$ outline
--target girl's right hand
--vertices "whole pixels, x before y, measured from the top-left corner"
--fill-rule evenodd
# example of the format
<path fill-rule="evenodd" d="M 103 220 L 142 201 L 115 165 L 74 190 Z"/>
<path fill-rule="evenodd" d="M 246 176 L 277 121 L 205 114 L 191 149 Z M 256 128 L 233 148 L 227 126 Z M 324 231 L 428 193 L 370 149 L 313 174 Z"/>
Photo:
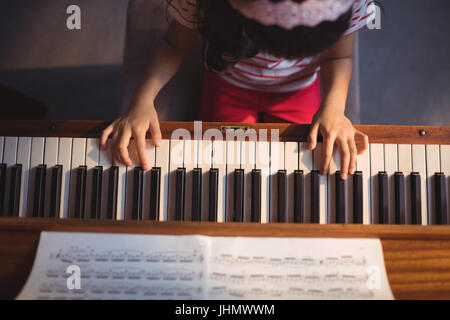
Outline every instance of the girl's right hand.
<path fill-rule="evenodd" d="M 123 115 L 110 124 L 107 128 L 102 131 L 100 142 L 100 148 L 105 149 L 108 138 L 111 134 L 110 142 L 113 164 L 114 166 L 118 166 L 121 162 L 128 166 L 132 165 L 128 150 L 128 146 L 130 142 L 130 138 L 133 137 L 135 141 L 137 153 L 140 161 L 140 166 L 145 170 L 149 170 L 149 160 L 146 154 L 146 132 L 150 129 L 153 144 L 159 147 L 161 139 L 161 133 L 159 124 L 158 115 L 152 102 L 151 105 L 136 105 L 130 109 Z"/>

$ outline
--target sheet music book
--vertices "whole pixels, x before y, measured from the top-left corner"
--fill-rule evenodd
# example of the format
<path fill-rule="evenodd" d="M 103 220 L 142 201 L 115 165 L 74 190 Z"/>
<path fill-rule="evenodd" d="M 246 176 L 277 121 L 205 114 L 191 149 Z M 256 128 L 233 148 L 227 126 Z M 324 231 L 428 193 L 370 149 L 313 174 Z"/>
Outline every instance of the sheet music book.
<path fill-rule="evenodd" d="M 121 234 L 42 232 L 36 257 L 30 276 L 17 299 L 239 299 L 393 299 L 386 273 L 381 242 L 377 239 L 224 237 Z"/>

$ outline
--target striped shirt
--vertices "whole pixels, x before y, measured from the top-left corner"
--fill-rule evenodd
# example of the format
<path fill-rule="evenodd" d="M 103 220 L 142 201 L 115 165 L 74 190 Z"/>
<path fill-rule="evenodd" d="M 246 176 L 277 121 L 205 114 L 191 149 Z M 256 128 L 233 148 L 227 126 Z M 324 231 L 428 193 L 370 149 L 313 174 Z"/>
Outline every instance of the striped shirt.
<path fill-rule="evenodd" d="M 249 59 L 241 60 L 228 70 L 227 74 L 222 78 L 234 85 L 248 89 L 269 92 L 285 92 L 298 90 L 306 87 L 313 83 L 317 78 L 320 64 L 320 55 L 305 58 L 290 60 L 278 58 L 260 51 L 257 55 Z M 349 28 L 343 35 L 348 35 L 364 27 L 375 18 L 376 8 L 373 0 L 355 0 L 352 10 L 352 15 Z M 197 23 L 195 15 L 196 9 L 196 0 L 168 0 L 168 11 L 171 16 L 183 25 L 189 28 L 197 29 Z"/>

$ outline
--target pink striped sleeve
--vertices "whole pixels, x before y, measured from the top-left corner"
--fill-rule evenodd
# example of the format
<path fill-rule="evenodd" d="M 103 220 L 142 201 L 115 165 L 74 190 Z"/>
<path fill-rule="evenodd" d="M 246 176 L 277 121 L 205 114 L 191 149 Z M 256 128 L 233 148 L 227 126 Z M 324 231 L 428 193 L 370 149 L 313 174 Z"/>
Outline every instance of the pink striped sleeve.
<path fill-rule="evenodd" d="M 348 35 L 357 31 L 364 27 L 375 18 L 376 12 L 376 8 L 375 4 L 373 0 L 356 0 L 352 10 L 352 16 L 350 22 L 349 28 L 347 30 L 343 35 Z"/>
<path fill-rule="evenodd" d="M 195 15 L 196 11 L 196 0 L 166 0 L 168 8 L 168 13 L 176 20 L 183 25 L 189 28 L 193 29 L 197 29 L 197 20 Z"/>

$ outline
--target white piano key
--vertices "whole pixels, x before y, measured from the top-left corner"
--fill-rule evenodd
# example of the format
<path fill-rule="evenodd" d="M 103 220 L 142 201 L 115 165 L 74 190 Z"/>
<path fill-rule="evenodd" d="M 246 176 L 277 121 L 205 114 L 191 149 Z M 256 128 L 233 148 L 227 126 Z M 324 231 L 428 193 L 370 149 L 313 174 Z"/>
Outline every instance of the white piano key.
<path fill-rule="evenodd" d="M 261 169 L 261 223 L 268 223 L 270 220 L 270 143 L 267 141 L 258 141 L 256 144 L 256 169 Z"/>
<path fill-rule="evenodd" d="M 378 173 L 385 170 L 384 165 L 384 146 L 381 144 L 370 144 L 370 161 L 371 183 L 371 203 L 372 201 L 371 210 L 371 215 L 372 213 L 371 222 L 373 224 L 378 224 L 379 218 L 379 196 Z"/>
<path fill-rule="evenodd" d="M 169 162 L 170 144 L 170 140 L 162 139 L 159 147 L 156 147 L 155 167 L 161 167 L 161 177 L 160 192 L 159 221 L 167 221 L 168 215 L 168 204 L 169 170 Z"/>
<path fill-rule="evenodd" d="M 428 212 L 429 224 L 436 224 L 436 210 L 435 195 L 434 174 L 440 172 L 440 152 L 439 145 L 426 145 L 426 157 L 427 179 L 427 188 L 428 208 Z"/>
<path fill-rule="evenodd" d="M 244 214 L 243 221 L 250 222 L 251 219 L 245 220 L 245 217 L 251 217 L 251 209 L 252 187 L 251 181 L 252 175 L 252 170 L 255 169 L 256 159 L 256 153 L 255 155 L 256 150 L 255 141 L 242 141 L 241 144 L 241 167 L 244 171 L 244 188 L 245 192 L 244 199 Z"/>
<path fill-rule="evenodd" d="M 126 181 L 125 202 L 125 206 L 124 219 L 131 219 L 132 215 L 133 206 L 134 186 L 134 168 L 140 166 L 141 164 L 137 151 L 135 139 L 131 139 L 128 148 L 129 155 L 132 162 L 132 166 L 126 166 Z"/>
<path fill-rule="evenodd" d="M 346 191 L 345 200 L 345 206 L 346 210 L 345 215 L 345 223 L 349 223 L 353 218 L 354 214 L 353 199 L 353 175 L 348 175 L 347 179 L 345 183 L 345 193 Z"/>
<path fill-rule="evenodd" d="M 144 172 L 143 197 L 143 214 L 144 218 L 149 216 L 150 206 L 150 197 L 151 175 L 151 168 L 155 166 L 155 153 L 156 148 L 153 143 L 151 139 L 147 139 L 146 142 L 146 154 L 148 158 L 148 160 L 149 170 L 148 170 Z"/>
<path fill-rule="evenodd" d="M 61 190 L 60 213 L 60 218 L 68 218 L 69 212 L 69 194 L 70 190 L 71 170 L 72 146 L 72 138 L 60 138 L 59 142 L 58 155 L 58 164 L 63 166 L 62 169 Z"/>
<path fill-rule="evenodd" d="M 213 156 L 212 161 L 212 168 L 217 168 L 219 172 L 218 173 L 218 201 L 217 222 L 225 222 L 226 214 L 226 200 L 227 182 L 226 149 L 226 141 L 214 140 L 212 143 L 212 152 Z"/>
<path fill-rule="evenodd" d="M 388 176 L 388 187 L 389 193 L 388 191 L 389 203 L 389 223 L 394 225 L 395 221 L 395 180 L 394 176 L 398 169 L 398 148 L 396 144 L 385 144 L 384 148 L 385 158 L 385 170 Z"/>
<path fill-rule="evenodd" d="M 288 182 L 287 199 L 287 208 L 289 220 L 288 222 L 294 222 L 293 218 L 294 216 L 294 171 L 299 169 L 299 142 L 285 142 L 285 166 L 287 177 Z"/>
<path fill-rule="evenodd" d="M 208 219 L 209 215 L 209 171 L 212 166 L 212 152 L 213 142 L 210 140 L 198 140 L 198 148 L 197 167 L 202 169 L 202 218 Z"/>
<path fill-rule="evenodd" d="M 328 175 L 320 175 L 319 180 L 319 220 L 319 224 L 327 224 L 328 206 L 328 196 L 327 194 L 328 188 L 327 184 L 328 180 Z M 314 157 L 313 155 L 314 163 L 314 170 L 321 171 L 321 166 L 323 158 L 323 143 L 318 143 L 314 151 Z"/>
<path fill-rule="evenodd" d="M 59 138 L 55 137 L 49 137 L 45 138 L 44 151 L 44 157 L 43 162 L 47 167 L 46 178 L 45 203 L 44 207 L 45 207 L 44 213 L 47 218 L 49 216 L 50 210 L 51 194 L 52 168 L 58 164 L 58 158 Z"/>
<path fill-rule="evenodd" d="M 372 192 L 371 191 L 371 173 L 370 158 L 371 150 L 370 145 L 368 150 L 362 154 L 358 155 L 357 162 L 357 170 L 362 172 L 363 180 L 363 224 L 370 224 L 372 220 L 371 219 L 371 196 Z"/>
<path fill-rule="evenodd" d="M 3 159 L 4 143 L 4 137 L 2 136 L 0 136 L 0 163 L 3 163 Z"/>
<path fill-rule="evenodd" d="M 31 141 L 30 169 L 29 173 L 28 190 L 26 191 L 28 194 L 26 214 L 27 217 L 32 217 L 33 215 L 34 200 L 35 184 L 35 179 L 36 167 L 44 163 L 44 156 L 45 138 L 41 137 L 33 137 Z"/>
<path fill-rule="evenodd" d="M 28 193 L 30 166 L 31 144 L 31 137 L 20 137 L 18 141 L 17 163 L 22 164 L 21 185 L 20 192 L 19 213 L 19 217 L 26 217 L 27 207 Z"/>
<path fill-rule="evenodd" d="M 9 201 L 10 188 L 11 170 L 11 166 L 14 166 L 16 164 L 17 156 L 17 151 L 18 137 L 5 137 L 4 142 L 4 146 L 3 163 L 7 165 L 6 182 L 6 188 L 4 198 L 4 212 L 6 215 L 8 211 Z"/>
<path fill-rule="evenodd" d="M 16 164 L 17 154 L 17 150 L 18 138 L 16 137 L 5 137 L 4 140 L 4 146 L 3 163 L 7 164 L 8 167 Z"/>
<path fill-rule="evenodd" d="M 284 143 L 277 141 L 271 141 L 270 144 L 270 218 L 269 222 L 278 222 L 277 218 L 278 216 L 278 179 L 277 174 L 279 170 L 285 170 L 285 156 Z"/>
<path fill-rule="evenodd" d="M 135 139 L 131 139 L 128 147 L 129 151 L 130 158 L 132 162 L 132 165 L 126 167 L 126 197 L 125 218 L 131 218 L 132 216 L 134 195 L 134 167 L 141 167 L 141 163 L 137 149 Z M 144 178 L 143 187 L 143 192 L 142 213 L 144 217 L 149 210 L 150 204 L 150 198 L 147 191 L 149 191 L 150 185 L 150 181 L 151 173 L 149 169 L 143 173 Z M 154 167 L 155 155 L 155 148 L 151 140 L 146 140 L 146 155 L 149 167 L 150 168 Z"/>
<path fill-rule="evenodd" d="M 184 140 L 184 168 L 186 169 L 185 192 L 185 221 L 192 221 L 192 197 L 193 175 L 193 169 L 197 167 L 198 159 L 198 155 L 199 147 L 198 149 L 199 140 Z"/>
<path fill-rule="evenodd" d="M 421 201 L 422 205 L 422 214 L 421 218 L 422 222 L 422 225 L 429 225 L 428 214 L 427 191 L 427 179 L 426 158 L 425 145 L 412 145 L 412 166 L 413 172 L 417 172 L 420 174 L 421 182 L 421 193 L 422 197 Z"/>
<path fill-rule="evenodd" d="M 176 206 L 176 174 L 177 168 L 183 167 L 184 155 L 184 140 L 170 140 L 170 159 L 169 174 L 168 209 L 168 219 L 173 220 L 175 216 Z"/>
<path fill-rule="evenodd" d="M 125 220 L 126 206 L 126 198 L 127 176 L 127 166 L 121 163 L 120 163 L 118 167 L 118 186 L 117 201 L 117 205 L 116 220 Z"/>
<path fill-rule="evenodd" d="M 72 145 L 72 155 L 71 164 L 70 168 L 71 168 L 70 180 L 69 203 L 69 217 L 73 219 L 75 212 L 76 190 L 77 182 L 77 178 L 76 169 L 80 166 L 86 165 L 85 164 L 86 140 L 86 138 L 73 138 Z"/>
<path fill-rule="evenodd" d="M 442 172 L 443 172 L 446 178 L 447 202 L 447 221 L 450 221 L 450 145 L 441 145 L 440 148 L 441 171 Z"/>
<path fill-rule="evenodd" d="M 300 146 L 299 165 L 299 169 L 303 170 L 304 178 L 304 223 L 311 223 L 311 172 L 314 168 L 313 153 L 308 147 L 308 143 L 301 143 Z"/>
<path fill-rule="evenodd" d="M 236 169 L 240 169 L 240 159 L 241 141 L 226 141 L 226 168 L 227 172 L 226 181 L 226 209 L 225 222 L 232 222 L 234 218 L 234 173 Z"/>
<path fill-rule="evenodd" d="M 406 218 L 405 223 L 407 224 L 411 224 L 411 182 L 410 175 L 412 171 L 413 173 L 412 166 L 412 152 L 411 145 L 403 144 L 398 144 L 398 171 L 403 173 L 405 178 L 405 199 L 401 201 L 403 201 L 405 205 Z"/>
<path fill-rule="evenodd" d="M 109 199 L 109 175 L 110 171 L 109 171 L 112 166 L 112 162 L 111 145 L 109 140 L 106 145 L 106 149 L 101 149 L 99 155 L 99 165 L 103 167 L 102 188 L 102 196 L 101 213 L 101 217 L 103 218 L 107 217 L 108 203 Z"/>
<path fill-rule="evenodd" d="M 4 163 L 9 166 L 12 166 L 16 164 L 17 156 L 17 144 L 19 140 L 17 137 L 5 137 L 3 159 L 3 163 Z"/>
<path fill-rule="evenodd" d="M 99 139 L 93 138 L 86 138 L 86 145 L 85 164 L 87 167 L 86 187 L 85 200 L 85 207 L 84 216 L 91 219 L 92 188 L 93 178 L 93 169 L 98 165 L 99 161 L 100 154 L 99 145 Z"/>
<path fill-rule="evenodd" d="M 329 168 L 328 177 L 328 184 L 327 182 L 328 188 L 327 192 L 328 202 L 328 207 L 327 224 L 336 223 L 336 172 L 341 170 L 341 162 L 340 155 L 336 147 L 331 160 Z"/>

